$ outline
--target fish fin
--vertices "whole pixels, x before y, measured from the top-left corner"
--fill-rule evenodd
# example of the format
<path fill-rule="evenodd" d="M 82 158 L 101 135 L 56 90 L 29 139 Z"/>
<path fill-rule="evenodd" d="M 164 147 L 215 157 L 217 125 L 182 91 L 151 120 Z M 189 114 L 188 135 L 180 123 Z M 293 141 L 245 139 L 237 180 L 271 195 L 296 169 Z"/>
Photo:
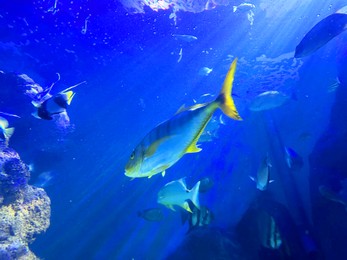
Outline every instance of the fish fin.
<path fill-rule="evenodd" d="M 269 184 L 275 181 L 276 180 L 269 180 Z"/>
<path fill-rule="evenodd" d="M 256 180 L 253 176 L 249 176 L 250 179 L 254 182 L 256 182 Z"/>
<path fill-rule="evenodd" d="M 41 103 L 36 101 L 31 101 L 31 103 L 35 108 L 39 108 L 41 105 Z"/>
<path fill-rule="evenodd" d="M 233 6 L 233 12 L 236 12 L 237 10 L 237 6 Z"/>
<path fill-rule="evenodd" d="M 186 153 L 196 153 L 201 151 L 202 149 L 197 146 L 197 142 L 198 138 L 197 139 L 193 141 L 189 147 L 187 148 Z M 201 135 L 197 136 L 200 137 L 200 136 Z"/>
<path fill-rule="evenodd" d="M 181 206 L 183 208 L 187 211 L 191 213 L 193 213 L 189 206 L 189 204 L 186 200 Z"/>
<path fill-rule="evenodd" d="M 162 171 L 162 177 L 164 177 L 166 172 L 164 171 L 166 170 Z"/>
<path fill-rule="evenodd" d="M 238 113 L 231 95 L 232 95 L 232 87 L 236 68 L 237 58 L 235 58 L 230 67 L 223 84 L 222 89 L 219 95 L 215 101 L 216 102 L 217 102 L 219 106 L 225 115 L 236 120 L 242 120 L 242 119 Z"/>
<path fill-rule="evenodd" d="M 8 122 L 5 118 L 1 117 L 0 118 L 0 128 L 4 129 L 5 130 L 8 126 Z"/>
<path fill-rule="evenodd" d="M 201 104 L 196 104 L 185 109 L 184 111 L 189 110 L 189 111 L 193 111 L 202 107 L 206 107 L 204 106 L 208 105 L 208 103 L 205 103 Z"/>
<path fill-rule="evenodd" d="M 72 91 L 69 91 L 61 94 L 64 95 L 67 103 L 69 105 L 70 105 L 72 100 L 75 95 L 76 94 Z"/>
<path fill-rule="evenodd" d="M 80 85 L 83 84 L 87 83 L 87 81 L 83 81 L 79 83 L 78 83 L 75 85 L 69 87 L 65 89 L 58 93 L 62 94 L 66 93 L 72 89 L 75 88 Z"/>
<path fill-rule="evenodd" d="M 176 211 L 173 206 L 174 205 L 165 205 L 166 207 L 174 211 Z"/>
<path fill-rule="evenodd" d="M 32 112 L 31 115 L 36 118 L 38 119 L 42 119 L 38 116 L 38 112 L 36 111 L 34 112 Z"/>
<path fill-rule="evenodd" d="M 198 181 L 195 185 L 190 191 L 191 197 L 190 199 L 194 205 L 195 206 L 199 209 L 200 209 L 199 199 L 199 195 L 200 181 Z"/>
<path fill-rule="evenodd" d="M 177 110 L 178 111 L 174 114 L 178 114 L 186 110 L 186 108 L 184 104 Z"/>
<path fill-rule="evenodd" d="M 161 138 L 151 144 L 148 148 L 147 150 L 146 148 L 145 156 L 146 158 L 150 157 L 154 154 L 161 143 L 162 143 L 169 138 L 170 138 L 170 136 L 166 136 L 166 137 Z"/>
<path fill-rule="evenodd" d="M 12 136 L 12 135 L 14 131 L 14 130 L 13 126 L 12 128 L 8 128 L 4 130 L 4 134 L 7 140 L 8 139 Z"/>
<path fill-rule="evenodd" d="M 184 177 L 180 179 L 179 178 L 178 182 L 181 183 L 182 186 L 187 190 L 186 180 L 185 182 L 186 177 Z"/>

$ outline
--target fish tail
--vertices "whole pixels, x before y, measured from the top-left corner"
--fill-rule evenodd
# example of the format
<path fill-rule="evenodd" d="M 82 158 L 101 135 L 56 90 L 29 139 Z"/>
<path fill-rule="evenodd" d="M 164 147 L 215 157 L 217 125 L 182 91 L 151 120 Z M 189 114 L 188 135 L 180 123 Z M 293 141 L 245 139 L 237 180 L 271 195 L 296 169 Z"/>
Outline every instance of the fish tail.
<path fill-rule="evenodd" d="M 200 181 L 196 183 L 194 187 L 190 190 L 191 198 L 190 198 L 193 204 L 199 209 L 200 209 L 199 199 L 199 195 Z"/>
<path fill-rule="evenodd" d="M 4 130 L 4 134 L 7 140 L 8 139 L 13 135 L 14 130 L 13 126 L 12 128 L 8 128 Z"/>
<path fill-rule="evenodd" d="M 231 65 L 227 74 L 224 81 L 221 92 L 220 93 L 215 102 L 217 102 L 219 106 L 225 115 L 236 120 L 242 120 L 242 119 L 238 113 L 231 95 L 232 95 L 232 87 L 236 68 L 237 58 L 235 58 Z"/>

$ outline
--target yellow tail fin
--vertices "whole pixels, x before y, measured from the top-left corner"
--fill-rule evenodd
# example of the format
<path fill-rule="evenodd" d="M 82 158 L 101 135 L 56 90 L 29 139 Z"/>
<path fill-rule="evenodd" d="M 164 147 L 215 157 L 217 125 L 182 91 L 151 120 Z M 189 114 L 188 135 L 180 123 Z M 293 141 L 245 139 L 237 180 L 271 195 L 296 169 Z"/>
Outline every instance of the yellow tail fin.
<path fill-rule="evenodd" d="M 216 100 L 219 104 L 219 106 L 222 110 L 225 115 L 236 120 L 242 120 L 242 119 L 238 113 L 231 95 L 232 93 L 232 87 L 236 68 L 237 58 L 235 58 L 231 65 L 227 74 L 224 81 L 221 92 L 220 93 Z"/>

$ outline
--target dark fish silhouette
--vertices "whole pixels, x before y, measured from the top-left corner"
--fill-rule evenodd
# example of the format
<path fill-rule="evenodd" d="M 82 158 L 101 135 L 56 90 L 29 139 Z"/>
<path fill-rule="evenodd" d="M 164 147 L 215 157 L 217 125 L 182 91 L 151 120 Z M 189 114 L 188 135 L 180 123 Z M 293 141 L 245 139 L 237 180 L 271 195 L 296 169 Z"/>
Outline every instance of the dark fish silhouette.
<path fill-rule="evenodd" d="M 138 212 L 138 216 L 148 221 L 157 222 L 161 221 L 163 218 L 163 213 L 161 209 L 159 208 L 152 208 L 150 209 L 146 209 Z"/>
<path fill-rule="evenodd" d="M 301 58 L 307 56 L 311 54 L 323 46 L 332 39 L 347 29 L 347 13 L 334 13 L 325 18 L 319 22 L 308 32 L 297 46 L 295 51 L 294 58 Z"/>

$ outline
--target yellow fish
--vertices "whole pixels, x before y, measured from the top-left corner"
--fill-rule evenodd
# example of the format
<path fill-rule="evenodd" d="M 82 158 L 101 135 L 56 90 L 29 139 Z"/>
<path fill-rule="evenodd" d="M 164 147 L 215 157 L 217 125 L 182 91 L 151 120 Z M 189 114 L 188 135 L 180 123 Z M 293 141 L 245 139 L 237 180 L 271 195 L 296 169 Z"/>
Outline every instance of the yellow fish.
<path fill-rule="evenodd" d="M 220 108 L 225 115 L 236 120 L 241 120 L 231 96 L 232 89 L 232 85 L 236 68 L 237 58 L 232 63 L 223 83 L 222 89 L 218 96 L 213 102 L 202 104 L 197 104 L 188 108 L 182 108 L 170 119 L 160 124 L 149 132 L 142 140 L 133 151 L 125 168 L 125 175 L 132 178 L 149 177 L 159 173 L 165 174 L 165 170 L 175 164 L 184 154 L 191 153 L 195 153 L 202 150 L 197 147 L 197 143 L 207 124 L 216 110 Z"/>

